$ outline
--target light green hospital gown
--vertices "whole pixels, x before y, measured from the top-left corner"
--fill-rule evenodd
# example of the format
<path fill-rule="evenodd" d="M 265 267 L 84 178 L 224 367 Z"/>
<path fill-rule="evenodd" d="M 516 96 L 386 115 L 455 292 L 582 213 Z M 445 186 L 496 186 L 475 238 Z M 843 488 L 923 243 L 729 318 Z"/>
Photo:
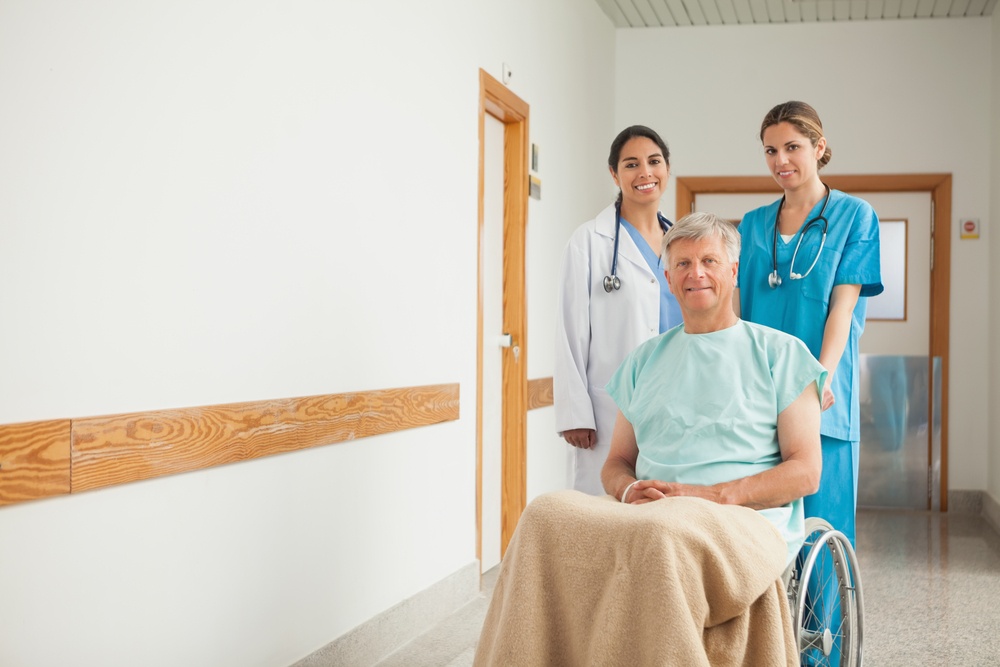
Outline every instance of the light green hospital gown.
<path fill-rule="evenodd" d="M 782 461 L 777 438 L 777 416 L 812 383 L 820 397 L 826 372 L 799 339 L 774 329 L 741 320 L 733 327 L 705 334 L 686 334 L 682 324 L 640 345 L 623 361 L 606 388 L 634 429 L 639 451 L 636 467 L 636 478 L 704 485 L 710 485 L 750 476 L 776 466 Z M 799 551 L 803 538 L 804 523 L 801 499 L 784 506 L 760 511 L 776 527 L 788 542 L 789 561 Z"/>

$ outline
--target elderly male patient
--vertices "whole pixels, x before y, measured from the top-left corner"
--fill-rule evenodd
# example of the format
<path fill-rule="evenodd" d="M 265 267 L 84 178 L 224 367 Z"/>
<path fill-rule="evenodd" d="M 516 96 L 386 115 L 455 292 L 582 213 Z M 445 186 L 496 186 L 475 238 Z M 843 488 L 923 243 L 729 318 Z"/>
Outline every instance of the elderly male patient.
<path fill-rule="evenodd" d="M 788 606 L 779 576 L 802 545 L 804 522 L 801 498 L 816 491 L 821 472 L 820 399 L 826 372 L 796 337 L 738 319 L 731 306 L 737 273 L 740 238 L 732 224 L 708 213 L 695 213 L 680 219 L 664 237 L 662 250 L 668 283 L 681 308 L 684 324 L 642 344 L 627 357 L 607 386 L 620 409 L 602 479 L 608 497 L 593 497 L 570 490 L 544 494 L 528 505 L 506 552 L 477 649 L 475 665 L 798 665 Z"/>

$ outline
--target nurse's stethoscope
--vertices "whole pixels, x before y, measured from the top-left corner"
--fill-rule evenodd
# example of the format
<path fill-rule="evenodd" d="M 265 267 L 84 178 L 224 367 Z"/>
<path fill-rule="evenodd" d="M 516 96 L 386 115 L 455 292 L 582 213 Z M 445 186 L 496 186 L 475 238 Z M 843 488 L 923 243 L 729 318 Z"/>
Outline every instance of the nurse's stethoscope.
<path fill-rule="evenodd" d="M 799 280 L 808 276 L 816 265 L 824 247 L 828 229 L 828 222 L 825 213 L 830 197 L 830 187 L 824 183 L 826 192 L 823 204 L 819 215 L 807 221 L 800 231 L 798 241 L 795 248 L 789 268 L 789 279 L 794 280 Z M 803 239 L 810 227 L 822 223 L 822 235 L 819 247 L 812 263 L 803 275 L 794 271 L 796 258 Z M 768 278 L 768 284 L 773 289 L 782 284 L 782 279 L 778 272 L 777 251 L 778 229 L 781 209 L 785 200 L 784 195 L 779 203 L 775 219 L 772 250 L 773 269 Z"/>
<path fill-rule="evenodd" d="M 611 274 L 605 277 L 603 281 L 603 286 L 606 292 L 610 293 L 614 290 L 620 290 L 621 286 L 621 282 L 616 273 L 617 267 L 621 221 L 621 201 L 615 203 L 615 228 L 613 258 L 611 269 Z M 672 223 L 666 219 L 663 215 L 658 212 L 657 217 L 661 228 L 665 233 L 672 227 Z"/>

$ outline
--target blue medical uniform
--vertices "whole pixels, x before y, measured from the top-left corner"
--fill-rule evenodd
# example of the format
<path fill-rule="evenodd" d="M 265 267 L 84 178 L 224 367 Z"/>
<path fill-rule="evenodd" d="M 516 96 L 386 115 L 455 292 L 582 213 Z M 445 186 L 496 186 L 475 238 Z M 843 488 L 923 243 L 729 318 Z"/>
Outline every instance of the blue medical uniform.
<path fill-rule="evenodd" d="M 747 213 L 739 226 L 742 239 L 738 282 L 740 290 L 741 315 L 744 319 L 791 333 L 803 341 L 815 357 L 819 358 L 833 287 L 842 284 L 861 284 L 860 297 L 854 310 L 848 340 L 831 385 L 836 401 L 833 406 L 822 414 L 821 435 L 823 454 L 823 471 L 819 491 L 805 499 L 806 516 L 821 516 L 854 541 L 860 428 L 859 375 L 859 340 L 864 328 L 868 298 L 884 291 L 881 281 L 878 218 L 873 208 L 865 200 L 831 189 L 825 215 L 828 220 L 827 236 L 821 252 L 822 222 L 804 225 L 787 242 L 779 235 L 775 243 L 774 234 L 780 200 Z M 772 270 L 776 243 L 777 269 L 783 283 L 775 288 L 769 287 L 768 277 Z M 811 272 L 803 279 L 790 280 L 792 259 L 798 245 L 794 271 L 804 275 L 819 252 L 819 258 Z M 823 204 L 821 199 L 807 217 L 807 223 L 819 215 Z"/>
<path fill-rule="evenodd" d="M 677 300 L 670 291 L 665 275 L 665 267 L 658 253 L 654 252 L 640 232 L 622 217 L 622 227 L 627 231 L 660 284 L 660 302 L 659 333 L 663 333 L 684 321 Z"/>
<path fill-rule="evenodd" d="M 741 316 L 745 319 L 777 328 L 801 338 L 815 357 L 819 358 L 833 287 L 842 284 L 860 284 L 860 297 L 854 310 L 848 339 L 831 386 L 837 402 L 822 414 L 821 437 L 823 468 L 818 492 L 804 499 L 805 517 L 822 517 L 854 543 L 860 434 L 859 365 L 859 340 L 865 325 L 867 298 L 882 293 L 878 219 L 873 207 L 863 200 L 831 189 L 825 215 L 828 221 L 825 243 L 821 247 L 822 223 L 807 224 L 819 215 L 824 201 L 818 202 L 802 226 L 789 240 L 774 237 L 780 201 L 747 213 L 738 227 L 742 237 L 739 274 Z M 815 599 L 824 587 L 825 616 L 837 622 L 840 617 L 834 581 L 811 581 L 807 595 Z M 775 255 L 782 284 L 772 289 L 767 278 L 774 269 Z M 791 270 L 804 275 L 819 253 L 815 267 L 802 279 L 790 280 Z M 839 639 L 833 646 L 829 664 L 839 663 Z M 825 562 L 819 565 L 827 571 L 833 564 Z M 802 664 L 811 664 L 811 659 L 804 655 Z"/>

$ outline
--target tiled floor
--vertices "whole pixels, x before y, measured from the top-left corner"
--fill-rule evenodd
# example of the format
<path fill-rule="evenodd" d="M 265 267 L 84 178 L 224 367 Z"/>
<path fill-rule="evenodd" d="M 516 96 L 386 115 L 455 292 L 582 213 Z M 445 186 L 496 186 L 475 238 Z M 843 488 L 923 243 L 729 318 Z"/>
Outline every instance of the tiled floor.
<path fill-rule="evenodd" d="M 1000 666 L 1000 538 L 984 519 L 973 515 L 878 511 L 865 511 L 858 515 L 858 555 L 864 588 L 865 614 L 865 663 L 876 666 Z"/>
<path fill-rule="evenodd" d="M 857 541 L 865 604 L 864 665 L 876 667 L 994 667 L 1000 664 L 1000 537 L 980 516 L 885 510 L 863 510 L 858 514 Z M 450 617 L 445 622 L 380 663 L 378 667 L 470 667 L 496 573 L 492 571 L 485 574 L 483 595 Z"/>

